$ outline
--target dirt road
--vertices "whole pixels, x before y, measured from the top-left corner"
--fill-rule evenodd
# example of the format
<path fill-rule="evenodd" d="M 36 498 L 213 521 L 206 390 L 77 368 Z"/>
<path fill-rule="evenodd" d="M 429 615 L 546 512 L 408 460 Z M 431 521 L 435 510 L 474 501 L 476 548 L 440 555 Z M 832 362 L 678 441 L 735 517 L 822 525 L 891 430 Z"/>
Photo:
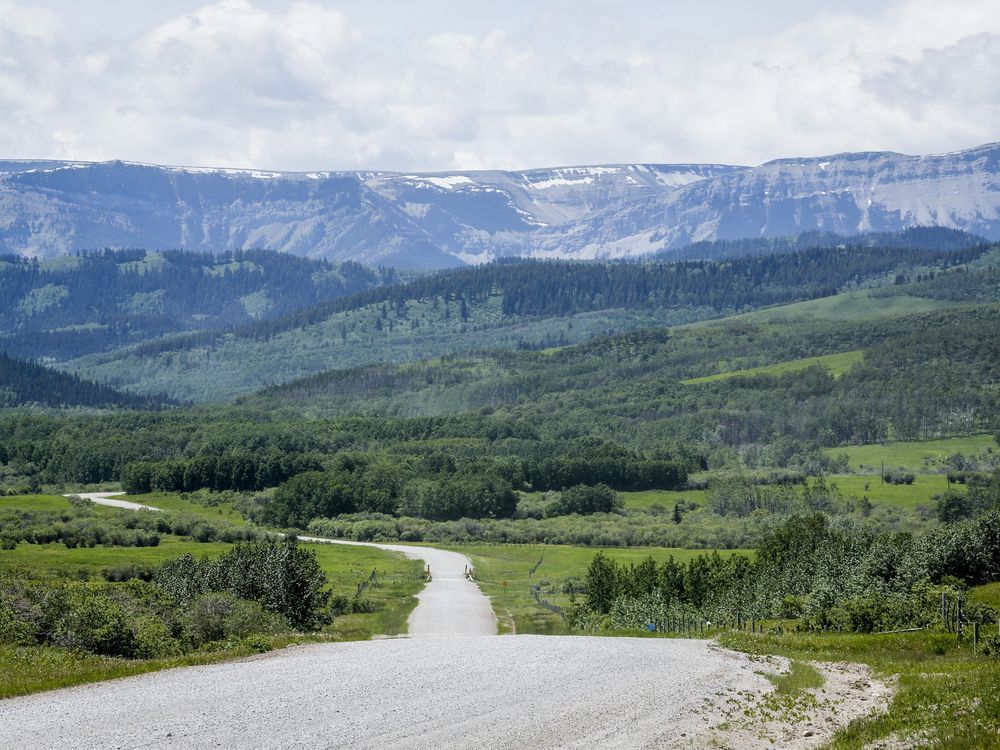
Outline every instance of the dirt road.
<path fill-rule="evenodd" d="M 704 641 L 546 636 L 464 637 L 401 639 L 300 647 L 237 662 L 182 669 L 0 701 L 0 746 L 28 750 L 135 748 L 548 748 L 704 747 L 712 720 L 710 712 L 702 713 L 704 701 L 720 696 L 767 692 L 769 685 L 746 656 L 714 648 Z"/>

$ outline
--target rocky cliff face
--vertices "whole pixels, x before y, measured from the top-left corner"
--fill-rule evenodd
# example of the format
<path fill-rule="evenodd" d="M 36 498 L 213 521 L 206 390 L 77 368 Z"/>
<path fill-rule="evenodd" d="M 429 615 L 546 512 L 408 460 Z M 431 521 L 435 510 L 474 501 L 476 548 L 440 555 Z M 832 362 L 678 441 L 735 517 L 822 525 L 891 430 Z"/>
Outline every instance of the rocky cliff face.
<path fill-rule="evenodd" d="M 895 231 L 913 226 L 946 226 L 1000 240 L 1000 143 L 951 154 L 917 157 L 888 153 L 845 154 L 821 158 L 779 160 L 753 168 L 718 165 L 621 165 L 504 172 L 493 171 L 440 174 L 359 173 L 280 173 L 240 170 L 164 167 L 124 163 L 0 162 L 0 252 L 46 257 L 107 246 L 218 251 L 247 247 L 281 250 L 299 255 L 423 269 L 482 262 L 505 256 L 592 258 L 635 256 L 677 248 L 698 240 L 785 236 L 816 229 L 848 234 L 871 231 Z"/>

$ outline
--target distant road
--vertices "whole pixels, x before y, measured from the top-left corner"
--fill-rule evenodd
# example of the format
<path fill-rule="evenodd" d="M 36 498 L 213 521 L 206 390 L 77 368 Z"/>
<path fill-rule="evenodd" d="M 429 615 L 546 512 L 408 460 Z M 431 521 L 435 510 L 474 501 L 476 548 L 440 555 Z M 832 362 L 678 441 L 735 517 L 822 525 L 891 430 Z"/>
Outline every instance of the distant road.
<path fill-rule="evenodd" d="M 699 641 L 568 636 L 508 636 L 386 640 L 297 647 L 235 662 L 170 670 L 147 675 L 0 701 L 0 747 L 22 750 L 93 750 L 111 748 L 170 748 L 181 750 L 216 748 L 481 748 L 702 748 L 710 746 L 704 701 L 723 695 L 738 700 L 770 690 L 757 662 Z"/>
<path fill-rule="evenodd" d="M 119 499 L 117 497 L 127 495 L 123 492 L 106 492 L 102 493 L 71 493 L 64 496 L 67 497 L 79 497 L 99 505 L 132 510 L 141 510 L 162 511 L 162 509 Z"/>
<path fill-rule="evenodd" d="M 470 635 L 496 635 L 497 622 L 489 601 L 472 581 L 466 579 L 465 572 L 472 567 L 469 559 L 460 553 L 425 547 L 345 541 L 315 537 L 298 537 L 305 542 L 366 546 L 401 553 L 410 558 L 422 560 L 430 569 L 431 579 L 418 595 L 418 604 L 408 619 L 408 634 L 412 637 L 428 637 Z M 155 507 L 118 499 L 126 493 L 78 493 L 79 497 L 101 505 L 132 510 L 163 510 Z"/>

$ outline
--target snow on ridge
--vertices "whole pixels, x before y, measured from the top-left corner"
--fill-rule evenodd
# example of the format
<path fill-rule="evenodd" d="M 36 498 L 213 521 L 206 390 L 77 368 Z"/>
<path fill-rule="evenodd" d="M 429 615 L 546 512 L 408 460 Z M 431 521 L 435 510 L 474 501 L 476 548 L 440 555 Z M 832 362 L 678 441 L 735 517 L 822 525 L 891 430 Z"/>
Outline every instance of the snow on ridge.
<path fill-rule="evenodd" d="M 679 187 L 706 179 L 704 176 L 691 172 L 657 172 L 655 178 L 657 183 L 669 187 Z"/>
<path fill-rule="evenodd" d="M 531 182 L 526 180 L 527 184 L 533 189 L 545 190 L 559 186 L 570 186 L 588 184 L 593 184 L 593 177 L 588 176 L 576 179 L 567 179 L 563 177 L 556 177 L 536 182 Z"/>
<path fill-rule="evenodd" d="M 226 168 L 179 166 L 158 167 L 168 171 L 195 174 L 223 174 L 229 176 L 246 176 L 257 179 L 278 179 L 288 177 L 288 173 L 254 169 Z M 140 166 L 157 167 L 153 165 L 131 162 L 122 162 L 134 166 Z M 315 173 L 308 175 L 314 179 L 321 179 L 321 173 Z"/>
<path fill-rule="evenodd" d="M 467 265 L 471 266 L 475 266 L 489 263 L 495 260 L 495 255 L 491 252 L 487 251 L 479 254 L 459 252 L 452 253 L 453 256 Z"/>
<path fill-rule="evenodd" d="M 450 190 L 462 185 L 472 185 L 476 184 L 472 179 L 464 175 L 430 176 L 412 174 L 414 175 L 404 175 L 403 179 L 415 181 L 421 183 L 426 183 L 441 188 Z"/>

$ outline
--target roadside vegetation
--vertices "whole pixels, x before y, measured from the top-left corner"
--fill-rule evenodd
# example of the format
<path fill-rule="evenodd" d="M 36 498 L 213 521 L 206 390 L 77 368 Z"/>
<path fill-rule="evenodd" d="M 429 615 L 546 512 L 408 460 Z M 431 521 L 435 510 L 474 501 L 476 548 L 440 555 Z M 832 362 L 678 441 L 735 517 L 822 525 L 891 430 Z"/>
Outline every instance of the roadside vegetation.
<path fill-rule="evenodd" d="M 402 632 L 424 580 L 420 564 L 377 549 L 297 544 L 294 539 L 281 540 L 254 527 L 173 512 L 125 511 L 59 497 L 11 497 L 0 500 L 0 536 L 4 541 L 0 571 L 0 698 L 20 694 L 179 665 L 205 663 L 308 641 L 349 640 Z"/>
<path fill-rule="evenodd" d="M 767 635 L 733 632 L 720 635 L 722 645 L 752 654 L 771 654 L 798 660 L 828 662 L 851 662 L 869 665 L 878 678 L 889 681 L 895 690 L 887 710 L 855 721 L 836 735 L 830 747 L 839 750 L 857 750 L 880 746 L 933 748 L 937 750 L 989 750 L 997 746 L 1000 729 L 1000 665 L 994 652 L 975 651 L 970 638 L 960 640 L 952 633 L 929 631 L 889 634 L 854 634 L 834 632 L 774 632 L 773 627 Z"/>

